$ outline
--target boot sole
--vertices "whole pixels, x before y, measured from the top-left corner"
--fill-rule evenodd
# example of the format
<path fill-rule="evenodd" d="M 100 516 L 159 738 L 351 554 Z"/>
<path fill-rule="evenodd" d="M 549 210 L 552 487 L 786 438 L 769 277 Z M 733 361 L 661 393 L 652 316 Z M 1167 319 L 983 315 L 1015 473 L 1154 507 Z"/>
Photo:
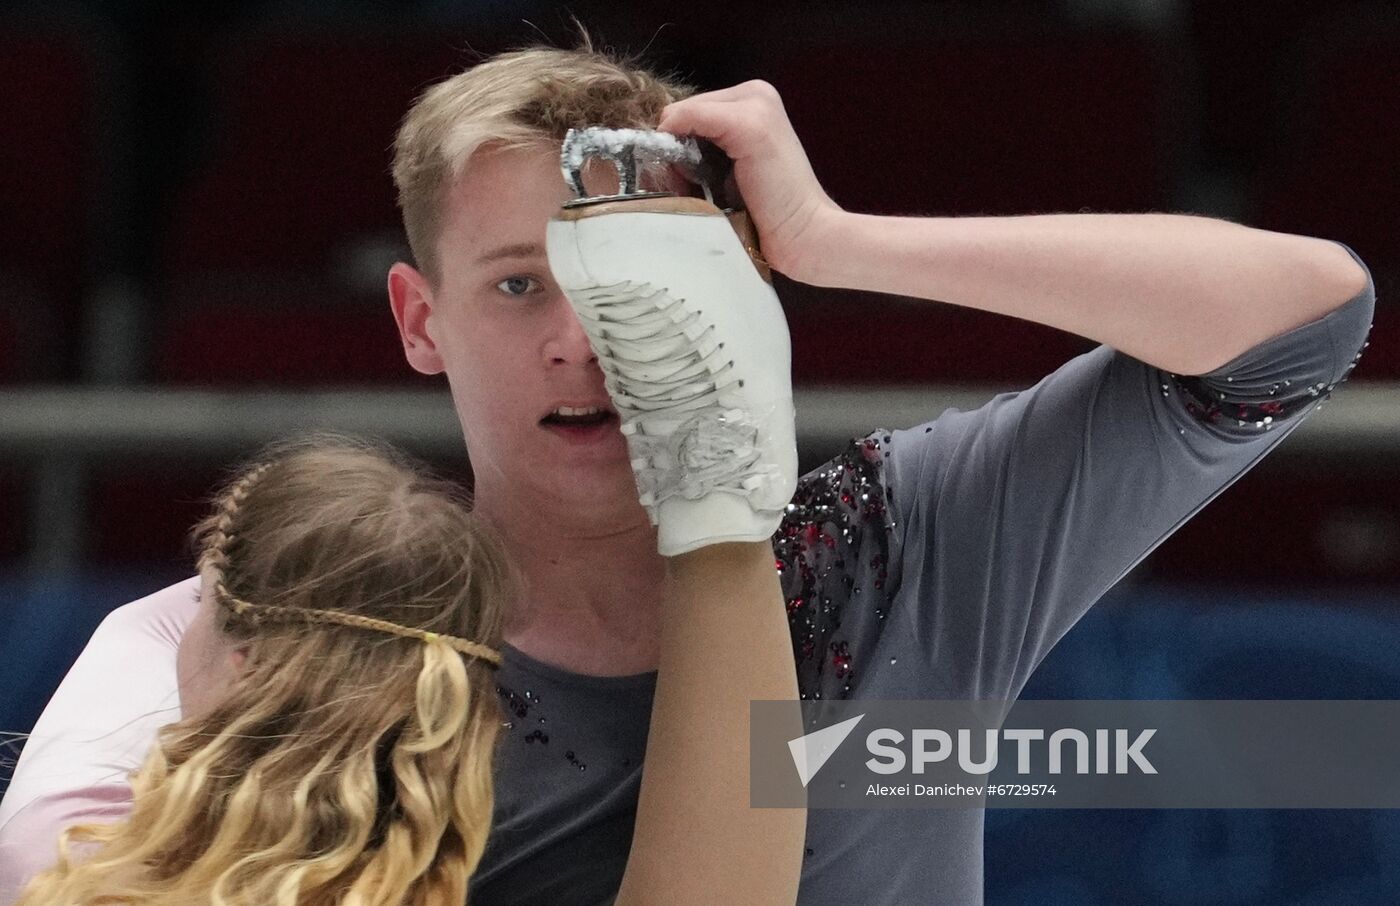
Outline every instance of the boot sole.
<path fill-rule="evenodd" d="M 764 281 L 772 285 L 771 267 L 761 254 L 757 233 L 746 211 L 726 212 L 704 199 L 684 196 L 645 196 L 630 200 L 617 200 L 563 207 L 554 217 L 561 221 L 575 221 L 613 213 L 661 213 L 700 216 L 725 216 L 735 231 L 755 268 Z"/>

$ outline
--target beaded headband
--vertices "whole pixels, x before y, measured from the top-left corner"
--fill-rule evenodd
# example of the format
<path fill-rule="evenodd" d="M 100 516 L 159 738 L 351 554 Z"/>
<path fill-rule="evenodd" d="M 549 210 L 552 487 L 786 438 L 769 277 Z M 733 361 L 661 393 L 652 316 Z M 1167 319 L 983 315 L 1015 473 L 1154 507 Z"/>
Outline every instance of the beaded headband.
<path fill-rule="evenodd" d="M 416 638 L 426 643 L 442 642 L 460 653 L 483 661 L 492 669 L 498 669 L 503 661 L 500 652 L 481 643 L 453 636 L 405 626 L 366 616 L 336 611 L 254 604 L 234 597 L 222 589 L 217 589 L 222 593 L 217 596 L 236 614 L 250 617 L 256 621 L 319 623 L 329 623 L 410 638 Z"/>

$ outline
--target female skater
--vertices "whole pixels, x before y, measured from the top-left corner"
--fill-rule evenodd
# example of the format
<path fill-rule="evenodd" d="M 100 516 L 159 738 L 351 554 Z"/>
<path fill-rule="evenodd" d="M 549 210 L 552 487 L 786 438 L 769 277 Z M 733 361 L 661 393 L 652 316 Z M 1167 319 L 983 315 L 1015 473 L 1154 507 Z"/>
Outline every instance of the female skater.
<path fill-rule="evenodd" d="M 63 834 L 58 865 L 35 879 L 18 902 L 24 905 L 106 903 L 177 904 L 463 904 L 493 817 L 492 753 L 503 718 L 493 672 L 501 661 L 503 623 L 515 582 L 499 544 L 448 484 L 432 479 L 390 451 L 362 443 L 323 439 L 281 445 L 236 476 L 195 531 L 201 579 L 198 614 L 179 651 L 182 720 L 166 728 L 133 781 L 131 814 L 116 824 L 74 827 Z M 718 670 L 748 699 L 796 698 L 789 639 L 770 546 L 762 542 L 713 544 L 668 560 L 669 606 L 665 610 L 659 679 L 635 840 L 619 904 L 656 903 L 686 888 L 680 847 L 743 843 L 756 856 L 726 876 L 702 879 L 713 898 L 776 903 L 795 900 L 806 812 L 744 809 L 709 824 L 682 821 L 684 813 L 716 793 L 703 785 L 727 768 L 733 785 L 747 785 L 746 720 L 716 714 L 709 678 Z"/>

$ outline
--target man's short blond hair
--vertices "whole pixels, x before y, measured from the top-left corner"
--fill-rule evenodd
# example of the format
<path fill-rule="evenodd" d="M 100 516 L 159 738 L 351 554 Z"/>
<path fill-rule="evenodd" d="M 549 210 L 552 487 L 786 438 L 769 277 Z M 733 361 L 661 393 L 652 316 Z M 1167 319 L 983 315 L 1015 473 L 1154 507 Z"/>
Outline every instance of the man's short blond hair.
<path fill-rule="evenodd" d="M 596 50 L 586 38 L 580 49 L 534 48 L 501 54 L 428 88 L 408 111 L 394 143 L 393 175 L 409 244 L 419 269 L 435 282 L 441 276 L 436 245 L 441 229 L 445 191 L 461 177 L 472 155 L 486 146 L 504 148 L 558 145 L 569 128 L 593 125 L 634 128 L 654 128 L 665 105 L 693 93 L 692 88 L 670 78 L 657 75 L 627 60 Z"/>

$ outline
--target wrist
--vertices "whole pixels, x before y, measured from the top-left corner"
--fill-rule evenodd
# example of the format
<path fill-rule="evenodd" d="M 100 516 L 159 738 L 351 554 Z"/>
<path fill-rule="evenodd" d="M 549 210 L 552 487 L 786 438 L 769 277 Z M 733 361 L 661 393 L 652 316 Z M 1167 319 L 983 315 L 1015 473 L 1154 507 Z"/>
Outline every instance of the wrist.
<path fill-rule="evenodd" d="M 775 559 L 771 539 L 759 542 L 722 542 L 705 546 L 695 550 L 665 558 L 667 573 L 677 579 L 691 579 L 700 575 L 715 575 L 736 576 L 751 572 L 774 571 Z"/>
<path fill-rule="evenodd" d="M 703 588 L 713 602 L 712 608 L 732 599 L 736 606 L 743 596 L 732 596 L 724 591 L 752 586 L 755 581 L 771 581 L 776 574 L 774 554 L 771 541 L 757 542 L 724 542 L 710 545 L 685 553 L 664 558 L 667 580 L 680 589 L 697 592 Z M 668 595 L 672 599 L 685 598 L 685 593 Z"/>
<path fill-rule="evenodd" d="M 816 286 L 837 286 L 849 251 L 844 246 L 854 215 L 842 209 L 829 199 L 823 197 L 812 209 L 795 231 L 790 253 L 779 259 L 769 258 L 770 263 L 785 276 L 796 281 Z"/>

